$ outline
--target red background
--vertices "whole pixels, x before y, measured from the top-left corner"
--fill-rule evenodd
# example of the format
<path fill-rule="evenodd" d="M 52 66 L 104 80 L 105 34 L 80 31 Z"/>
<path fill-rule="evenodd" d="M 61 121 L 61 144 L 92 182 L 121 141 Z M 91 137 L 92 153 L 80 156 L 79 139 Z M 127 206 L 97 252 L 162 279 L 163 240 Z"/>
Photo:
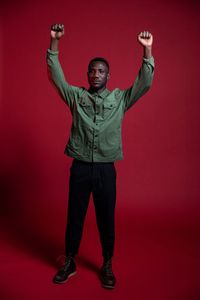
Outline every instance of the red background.
<path fill-rule="evenodd" d="M 97 299 L 122 299 L 187 300 L 200 299 L 199 277 L 200 273 L 199 240 L 200 223 L 199 216 L 199 204 L 200 192 L 198 175 L 200 164 L 199 147 L 199 98 L 198 94 L 199 74 L 199 8 L 198 1 L 104 1 L 14 1 L 10 0 L 1 5 L 0 50 L 0 129 L 1 137 L 0 160 L 1 232 L 1 261 L 0 296 L 2 300 L 48 298 L 53 299 L 73 297 L 73 299 L 93 297 Z M 88 61 L 95 56 L 104 56 L 109 60 L 111 67 L 111 79 L 108 86 L 111 90 L 116 87 L 126 88 L 133 82 L 140 66 L 143 52 L 135 37 L 140 31 L 147 30 L 153 33 L 154 39 L 153 53 L 156 64 L 154 82 L 151 89 L 126 115 L 123 125 L 123 136 L 124 160 L 116 163 L 118 189 L 116 215 L 116 243 L 115 258 L 113 263 L 118 283 L 116 289 L 111 292 L 103 290 L 100 286 L 97 276 L 98 269 L 101 264 L 101 251 L 92 202 L 89 208 L 79 255 L 77 259 L 78 275 L 62 286 L 54 286 L 51 280 L 56 271 L 56 258 L 64 252 L 64 236 L 66 217 L 69 169 L 72 160 L 63 154 L 65 144 L 68 138 L 72 118 L 67 108 L 48 81 L 47 76 L 45 57 L 49 43 L 50 25 L 57 22 L 65 23 L 66 35 L 60 43 L 60 59 L 67 78 L 72 85 L 87 86 L 86 74 Z"/>

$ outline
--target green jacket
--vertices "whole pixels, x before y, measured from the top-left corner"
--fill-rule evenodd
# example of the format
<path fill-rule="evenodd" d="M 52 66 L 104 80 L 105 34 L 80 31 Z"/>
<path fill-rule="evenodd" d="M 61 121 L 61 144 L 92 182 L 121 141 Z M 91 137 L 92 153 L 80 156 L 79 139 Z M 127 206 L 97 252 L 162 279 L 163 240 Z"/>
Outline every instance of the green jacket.
<path fill-rule="evenodd" d="M 123 90 L 117 88 L 110 92 L 107 88 L 100 94 L 95 93 L 91 94 L 87 89 L 73 86 L 68 84 L 65 79 L 61 66 L 58 59 L 58 53 L 48 49 L 47 52 L 47 61 L 50 79 L 53 83 L 64 101 L 68 106 L 71 112 L 73 120 L 69 139 L 64 153 L 76 159 L 89 162 L 111 162 L 123 159 L 122 144 L 121 136 L 122 122 L 125 113 L 142 95 L 148 91 L 152 83 L 154 70 L 154 61 L 153 57 L 148 59 L 144 58 L 136 80 L 130 88 Z"/>

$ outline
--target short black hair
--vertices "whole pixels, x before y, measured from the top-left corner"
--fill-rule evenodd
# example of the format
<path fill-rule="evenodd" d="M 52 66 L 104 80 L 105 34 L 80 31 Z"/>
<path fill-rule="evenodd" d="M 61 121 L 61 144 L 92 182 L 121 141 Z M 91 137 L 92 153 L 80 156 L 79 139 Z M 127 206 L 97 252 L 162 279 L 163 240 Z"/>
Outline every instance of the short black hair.
<path fill-rule="evenodd" d="M 91 68 L 91 65 L 96 62 L 103 62 L 107 67 L 109 72 L 110 67 L 108 62 L 105 58 L 101 57 L 94 57 L 96 58 L 91 59 L 88 65 L 88 72 Z"/>

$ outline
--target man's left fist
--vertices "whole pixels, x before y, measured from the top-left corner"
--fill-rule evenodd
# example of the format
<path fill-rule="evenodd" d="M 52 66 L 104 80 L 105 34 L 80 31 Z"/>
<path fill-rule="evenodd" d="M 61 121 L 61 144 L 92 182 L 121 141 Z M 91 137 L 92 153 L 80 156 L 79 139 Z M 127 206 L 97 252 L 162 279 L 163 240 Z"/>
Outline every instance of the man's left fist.
<path fill-rule="evenodd" d="M 138 35 L 138 37 L 137 37 L 140 44 L 145 47 L 151 47 L 153 43 L 153 37 L 151 33 L 147 31 L 142 31 L 144 32 L 140 32 Z"/>

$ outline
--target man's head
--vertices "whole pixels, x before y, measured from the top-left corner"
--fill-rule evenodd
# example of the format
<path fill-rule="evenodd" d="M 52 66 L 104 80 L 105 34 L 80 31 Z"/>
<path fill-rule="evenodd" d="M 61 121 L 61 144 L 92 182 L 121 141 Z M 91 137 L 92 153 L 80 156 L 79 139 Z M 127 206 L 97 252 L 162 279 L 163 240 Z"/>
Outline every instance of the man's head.
<path fill-rule="evenodd" d="M 95 57 L 97 58 L 93 58 L 89 63 L 88 68 L 88 82 L 90 86 L 91 89 L 95 91 L 99 91 L 103 90 L 106 86 L 107 82 L 110 77 L 109 70 L 109 64 L 106 59 L 105 59 L 101 57 Z"/>

